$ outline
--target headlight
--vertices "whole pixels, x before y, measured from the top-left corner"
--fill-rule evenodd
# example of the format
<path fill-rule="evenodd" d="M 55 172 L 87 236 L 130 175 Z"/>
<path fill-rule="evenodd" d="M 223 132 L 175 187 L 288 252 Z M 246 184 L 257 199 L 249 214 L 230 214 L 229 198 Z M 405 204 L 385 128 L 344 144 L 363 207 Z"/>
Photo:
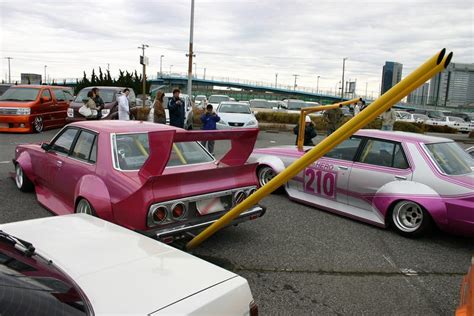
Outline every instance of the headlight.
<path fill-rule="evenodd" d="M 221 120 L 218 121 L 217 124 L 226 125 L 228 125 L 225 121 L 221 119 Z"/>
<path fill-rule="evenodd" d="M 29 108 L 17 108 L 16 113 L 18 115 L 30 115 L 31 111 L 31 109 Z"/>
<path fill-rule="evenodd" d="M 101 111 L 102 117 L 105 117 L 109 115 L 110 113 L 110 109 L 102 109 Z"/>
<path fill-rule="evenodd" d="M 247 123 L 246 125 L 248 126 L 252 125 L 256 125 L 257 123 L 257 121 L 253 120 L 252 120 L 248 122 Z"/>

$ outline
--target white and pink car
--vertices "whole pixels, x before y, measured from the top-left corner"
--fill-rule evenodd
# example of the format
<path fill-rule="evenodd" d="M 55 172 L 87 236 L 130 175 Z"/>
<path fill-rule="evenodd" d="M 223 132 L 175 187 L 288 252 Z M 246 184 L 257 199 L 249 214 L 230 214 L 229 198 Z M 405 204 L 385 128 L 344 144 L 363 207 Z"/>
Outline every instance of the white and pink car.
<path fill-rule="evenodd" d="M 335 148 L 284 185 L 290 199 L 382 227 L 392 226 L 401 234 L 407 236 L 420 236 L 426 233 L 435 225 L 442 230 L 458 234 L 474 236 L 474 160 L 452 140 L 448 139 L 404 132 L 392 132 L 373 130 L 361 130 Z M 305 153 L 294 146 L 255 149 L 248 162 L 258 162 L 257 175 L 261 186 Z M 305 147 L 306 151 L 312 147 Z"/>

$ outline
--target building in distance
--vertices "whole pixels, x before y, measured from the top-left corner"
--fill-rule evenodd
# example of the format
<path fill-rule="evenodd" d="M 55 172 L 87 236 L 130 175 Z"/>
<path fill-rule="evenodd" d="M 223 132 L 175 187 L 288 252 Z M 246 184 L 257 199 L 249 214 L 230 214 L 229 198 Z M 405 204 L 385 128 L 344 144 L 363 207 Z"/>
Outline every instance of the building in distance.
<path fill-rule="evenodd" d="M 400 63 L 388 61 L 387 60 L 385 64 L 383 67 L 382 78 L 381 91 L 381 95 L 392 88 L 396 84 L 401 81 L 403 65 Z"/>

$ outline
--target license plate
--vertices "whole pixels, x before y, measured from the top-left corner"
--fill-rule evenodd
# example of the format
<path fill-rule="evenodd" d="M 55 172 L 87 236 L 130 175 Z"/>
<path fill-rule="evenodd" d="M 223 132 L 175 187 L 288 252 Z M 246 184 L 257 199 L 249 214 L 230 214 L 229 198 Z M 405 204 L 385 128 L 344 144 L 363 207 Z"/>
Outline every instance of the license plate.
<path fill-rule="evenodd" d="M 0 128 L 9 128 L 9 124 L 7 123 L 0 123 Z"/>
<path fill-rule="evenodd" d="M 220 198 L 216 197 L 217 198 L 213 198 L 197 201 L 196 204 L 197 209 L 200 215 L 205 215 L 225 210 L 225 208 Z"/>

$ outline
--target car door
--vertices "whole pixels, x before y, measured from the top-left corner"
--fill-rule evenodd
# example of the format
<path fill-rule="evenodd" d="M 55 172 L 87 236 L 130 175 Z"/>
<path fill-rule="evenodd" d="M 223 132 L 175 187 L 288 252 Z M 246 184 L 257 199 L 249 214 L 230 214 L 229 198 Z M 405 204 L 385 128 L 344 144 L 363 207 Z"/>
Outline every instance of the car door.
<path fill-rule="evenodd" d="M 413 172 L 408 162 L 404 147 L 401 143 L 382 139 L 367 138 L 364 142 L 356 160 L 352 166 L 352 170 L 349 178 L 348 189 L 348 204 L 368 211 L 372 211 L 372 199 L 381 188 L 388 183 L 395 181 L 411 180 Z"/>
<path fill-rule="evenodd" d="M 63 126 L 65 123 L 66 116 L 67 112 L 68 104 L 69 103 L 63 90 L 59 89 L 51 89 L 54 101 L 52 108 L 52 113 L 54 120 L 51 125 L 58 126 Z"/>
<path fill-rule="evenodd" d="M 75 192 L 76 186 L 81 178 L 85 175 L 95 173 L 95 165 L 97 153 L 97 134 L 91 131 L 85 130 L 80 130 L 76 139 L 73 143 L 69 152 L 68 155 L 62 155 L 57 157 L 57 163 L 52 175 L 54 189 L 64 204 L 73 209 L 74 207 Z"/>
<path fill-rule="evenodd" d="M 323 157 L 305 169 L 302 175 L 303 184 L 301 188 L 305 195 L 305 200 L 320 205 L 331 207 L 335 207 L 335 202 L 343 204 L 347 204 L 348 196 L 347 198 L 348 182 L 354 159 L 359 149 L 362 138 L 353 136 L 337 146 Z"/>
<path fill-rule="evenodd" d="M 44 128 L 50 127 L 54 121 L 54 118 L 52 114 L 52 109 L 54 102 L 49 89 L 48 88 L 44 88 L 41 92 L 39 102 L 39 106 L 36 107 L 36 114 L 42 117 L 43 121 L 43 124 Z"/>

